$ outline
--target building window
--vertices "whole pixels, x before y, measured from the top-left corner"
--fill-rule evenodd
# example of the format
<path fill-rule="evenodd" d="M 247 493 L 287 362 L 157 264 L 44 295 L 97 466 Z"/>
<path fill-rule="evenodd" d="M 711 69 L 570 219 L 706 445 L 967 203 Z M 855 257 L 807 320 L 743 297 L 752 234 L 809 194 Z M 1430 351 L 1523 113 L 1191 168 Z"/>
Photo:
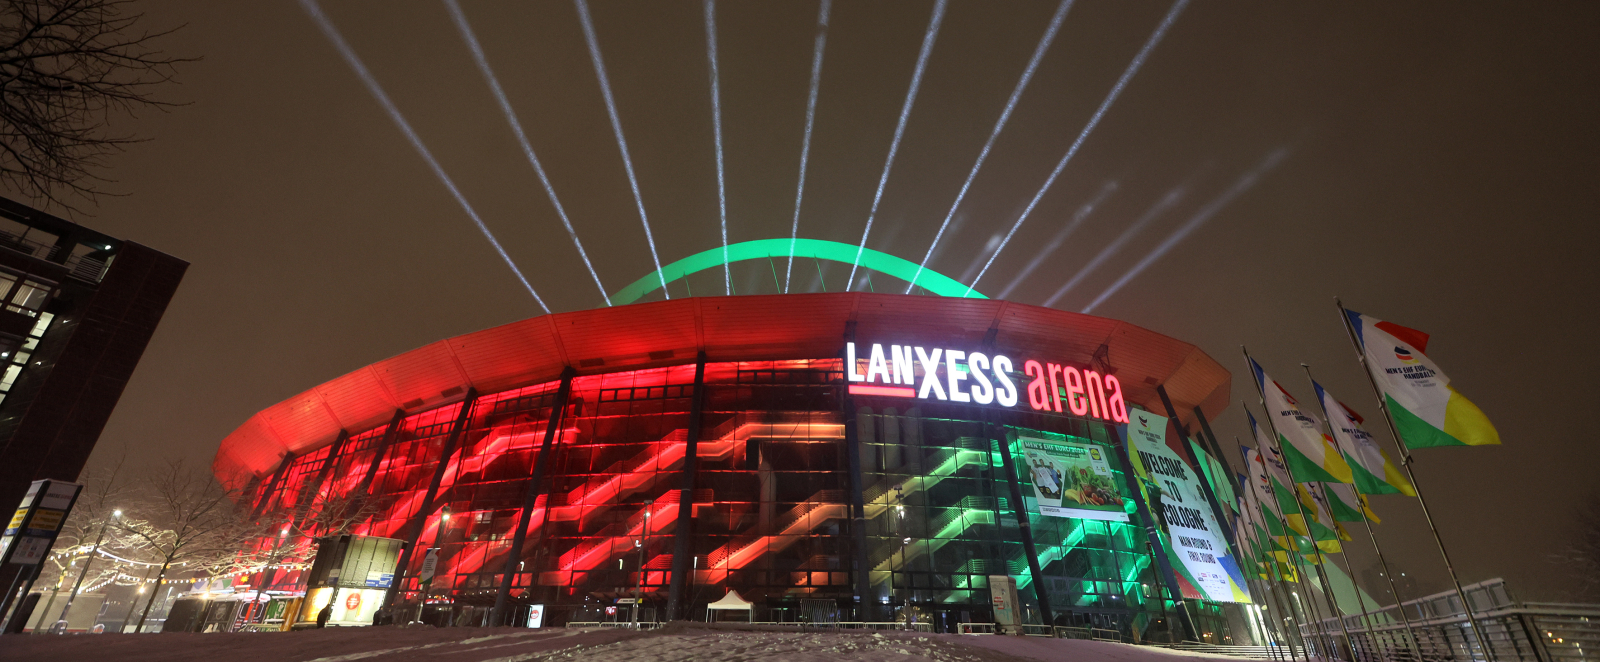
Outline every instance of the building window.
<path fill-rule="evenodd" d="M 0 403 L 3 403 L 16 381 L 27 367 L 34 351 L 48 329 L 55 316 L 51 313 L 37 313 L 38 317 L 27 337 L 20 346 L 13 348 L 0 348 L 0 364 L 5 366 L 3 373 L 0 373 Z"/>

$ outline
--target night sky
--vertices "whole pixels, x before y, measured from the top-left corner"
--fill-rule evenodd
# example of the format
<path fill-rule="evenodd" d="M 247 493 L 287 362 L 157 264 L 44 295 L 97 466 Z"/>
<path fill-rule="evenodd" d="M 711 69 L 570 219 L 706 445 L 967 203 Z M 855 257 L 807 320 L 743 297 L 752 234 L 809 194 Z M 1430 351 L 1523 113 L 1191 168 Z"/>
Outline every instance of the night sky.
<path fill-rule="evenodd" d="M 1241 342 L 1305 404 L 1313 401 L 1300 361 L 1341 399 L 1374 420 L 1371 394 L 1335 315 L 1334 295 L 1356 310 L 1433 333 L 1429 353 L 1500 428 L 1504 446 L 1419 451 L 1415 470 L 1465 582 L 1504 576 L 1520 599 L 1566 600 L 1565 568 L 1548 557 L 1571 540 L 1570 515 L 1595 485 L 1596 304 L 1600 152 L 1600 4 L 1199 3 L 1187 7 L 976 287 L 996 296 L 1091 198 L 1115 189 L 1008 299 L 1040 305 L 1155 206 L 1158 212 L 1054 305 L 1080 311 L 1178 229 L 1276 154 L 1276 164 L 1093 311 L 1195 343 L 1235 373 L 1234 399 L 1257 400 L 1238 350 Z M 161 96 L 190 105 L 117 123 L 145 137 L 105 173 L 127 197 L 107 198 L 79 221 L 194 263 L 101 440 L 97 463 L 126 450 L 143 467 L 177 456 L 208 466 L 219 440 L 257 411 L 335 376 L 432 341 L 541 314 L 541 310 L 299 4 L 290 2 L 150 2 L 149 26 L 188 25 L 164 43 L 173 55 L 199 56 Z M 549 306 L 559 312 L 605 305 L 443 4 L 333 1 L 323 7 Z M 608 292 L 651 271 L 651 256 L 573 4 L 465 1 L 462 5 Z M 591 12 L 662 263 L 720 245 L 718 199 L 705 27 L 700 2 L 595 2 Z M 916 261 L 922 259 L 1058 4 L 955 1 L 940 29 L 866 246 Z M 1171 5 L 1080 0 L 1070 11 L 929 265 L 952 278 L 975 273 L 1048 176 Z M 932 3 L 838 1 L 830 18 L 799 236 L 859 243 L 929 21 Z M 729 241 L 789 236 L 794 209 L 818 4 L 813 2 L 723 2 L 717 13 Z M 1442 591 L 1444 573 L 1415 503 L 1403 497 L 1376 497 L 1380 536 L 1396 565 Z M 765 264 L 734 269 L 738 292 L 774 292 Z M 1214 425 L 1225 442 L 1248 435 L 1237 401 Z M 691 278 L 694 294 L 722 294 L 721 271 Z M 1358 569 L 1373 562 L 1363 532 L 1349 546 Z M 842 288 L 849 265 L 823 266 L 829 291 Z M 819 288 L 815 267 L 795 273 L 795 289 Z"/>

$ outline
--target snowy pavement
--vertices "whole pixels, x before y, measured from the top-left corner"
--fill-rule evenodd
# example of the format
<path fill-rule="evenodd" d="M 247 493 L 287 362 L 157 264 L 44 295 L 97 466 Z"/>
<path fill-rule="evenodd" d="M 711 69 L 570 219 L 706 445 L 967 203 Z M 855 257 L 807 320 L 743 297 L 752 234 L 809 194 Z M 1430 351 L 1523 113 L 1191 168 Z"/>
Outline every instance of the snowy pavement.
<path fill-rule="evenodd" d="M 548 629 L 393 627 L 335 628 L 284 633 L 195 634 L 7 635 L 0 638 L 0 660 L 103 660 L 107 662 L 330 662 L 424 660 L 431 662 L 505 662 L 577 660 L 604 662 L 750 661 L 979 662 L 1069 661 L 1074 662 L 1196 662 L 1204 656 L 1108 642 L 1001 636 L 969 636 L 890 632 L 781 630 L 675 625 L 663 629 L 639 632 L 610 629 Z"/>

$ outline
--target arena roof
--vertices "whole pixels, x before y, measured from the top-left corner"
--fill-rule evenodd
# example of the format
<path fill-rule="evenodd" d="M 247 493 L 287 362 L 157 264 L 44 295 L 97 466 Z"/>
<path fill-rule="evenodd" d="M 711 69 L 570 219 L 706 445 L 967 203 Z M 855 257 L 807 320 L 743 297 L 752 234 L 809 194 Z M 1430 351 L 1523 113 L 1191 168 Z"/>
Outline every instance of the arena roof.
<path fill-rule="evenodd" d="M 1213 417 L 1229 404 L 1231 373 L 1195 346 L 1119 320 L 996 300 L 850 292 L 691 298 L 545 315 L 438 341 L 337 377 L 257 413 L 222 441 L 212 468 L 224 480 L 268 474 L 288 455 L 303 453 L 331 443 L 343 429 L 354 433 L 387 423 L 399 408 L 411 414 L 461 400 L 469 387 L 486 394 L 553 380 L 569 365 L 582 375 L 691 363 L 702 350 L 710 361 L 769 360 L 839 356 L 850 321 L 860 342 L 919 342 L 931 346 L 978 347 L 992 331 L 995 350 L 1019 360 L 1034 359 L 1095 365 L 1094 354 L 1105 345 L 1104 362 L 1115 370 L 1128 400 L 1156 412 L 1165 411 L 1154 388 L 1164 383 L 1181 419 L 1192 424 L 1196 404 Z"/>

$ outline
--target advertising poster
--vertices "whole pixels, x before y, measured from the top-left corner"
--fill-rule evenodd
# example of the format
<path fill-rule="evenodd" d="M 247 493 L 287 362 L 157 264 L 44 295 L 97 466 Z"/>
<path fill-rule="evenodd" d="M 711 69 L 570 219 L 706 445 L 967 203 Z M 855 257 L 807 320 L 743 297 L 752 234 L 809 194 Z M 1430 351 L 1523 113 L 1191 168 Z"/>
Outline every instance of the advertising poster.
<path fill-rule="evenodd" d="M 1237 560 L 1231 557 L 1225 538 L 1199 481 L 1203 479 L 1166 444 L 1167 418 L 1139 410 L 1130 412 L 1127 438 L 1138 474 L 1156 487 L 1148 495 L 1152 513 L 1163 526 L 1169 557 L 1175 560 L 1173 568 L 1185 597 L 1224 602 L 1251 603 Z"/>
<path fill-rule="evenodd" d="M 1106 451 L 1096 445 L 1066 442 L 1027 437 L 1019 437 L 1037 501 L 1036 512 L 1046 516 L 1127 522 L 1128 517 L 1123 508 L 1123 498 L 1118 489 L 1106 458 Z"/>

